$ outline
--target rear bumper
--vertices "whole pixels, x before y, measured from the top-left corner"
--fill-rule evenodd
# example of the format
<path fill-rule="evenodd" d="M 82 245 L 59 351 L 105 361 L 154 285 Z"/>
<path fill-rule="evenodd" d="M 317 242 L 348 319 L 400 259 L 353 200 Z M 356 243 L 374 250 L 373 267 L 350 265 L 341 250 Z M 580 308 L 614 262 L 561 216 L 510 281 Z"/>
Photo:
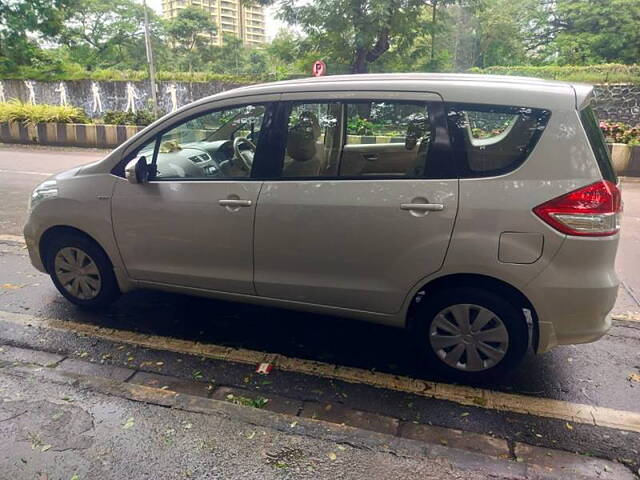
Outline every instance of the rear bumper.
<path fill-rule="evenodd" d="M 539 337 L 537 353 L 545 352 L 557 345 L 585 343 L 595 341 L 607 333 L 611 326 L 611 318 L 610 313 L 614 306 L 617 296 L 619 281 L 614 269 L 614 264 L 618 240 L 617 236 L 597 239 L 584 239 L 568 238 L 563 244 L 557 254 L 548 267 L 526 286 L 525 293 L 535 308 L 538 317 Z"/>

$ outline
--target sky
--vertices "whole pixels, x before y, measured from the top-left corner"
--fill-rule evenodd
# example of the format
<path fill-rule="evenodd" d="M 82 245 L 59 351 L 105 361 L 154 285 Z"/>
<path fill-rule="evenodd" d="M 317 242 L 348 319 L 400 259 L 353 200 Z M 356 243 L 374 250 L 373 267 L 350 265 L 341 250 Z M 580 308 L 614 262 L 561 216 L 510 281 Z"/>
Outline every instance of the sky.
<path fill-rule="evenodd" d="M 266 17 L 266 30 L 267 38 L 270 40 L 276 35 L 278 31 L 284 24 L 275 18 L 274 7 L 268 7 L 265 9 Z M 147 0 L 148 6 L 161 13 L 162 9 L 161 6 L 162 0 Z"/>

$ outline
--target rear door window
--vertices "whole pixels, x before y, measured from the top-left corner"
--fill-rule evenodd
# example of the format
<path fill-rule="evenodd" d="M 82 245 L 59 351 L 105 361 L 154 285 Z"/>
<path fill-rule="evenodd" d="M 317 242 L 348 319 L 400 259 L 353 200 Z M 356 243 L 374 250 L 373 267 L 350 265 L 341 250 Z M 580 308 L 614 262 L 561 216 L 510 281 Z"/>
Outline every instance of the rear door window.
<path fill-rule="evenodd" d="M 292 102 L 285 104 L 287 120 L 283 165 L 280 177 L 285 178 L 326 178 L 355 180 L 374 178 L 451 178 L 456 176 L 452 166 L 444 108 L 441 102 L 385 100 L 353 100 L 349 101 Z"/>
<path fill-rule="evenodd" d="M 599 166 L 603 179 L 610 181 L 615 184 L 617 183 L 617 177 L 614 170 L 608 149 L 606 145 L 604 137 L 597 121 L 595 113 L 590 106 L 580 111 L 581 122 L 585 131 L 592 150 Z"/>
<path fill-rule="evenodd" d="M 451 134 L 454 140 L 454 151 L 458 160 L 461 177 L 481 177 L 501 175 L 509 172 L 520 166 L 530 154 L 547 125 L 550 114 L 549 110 L 511 106 L 498 106 L 463 104 L 450 104 L 448 108 L 448 121 Z"/>

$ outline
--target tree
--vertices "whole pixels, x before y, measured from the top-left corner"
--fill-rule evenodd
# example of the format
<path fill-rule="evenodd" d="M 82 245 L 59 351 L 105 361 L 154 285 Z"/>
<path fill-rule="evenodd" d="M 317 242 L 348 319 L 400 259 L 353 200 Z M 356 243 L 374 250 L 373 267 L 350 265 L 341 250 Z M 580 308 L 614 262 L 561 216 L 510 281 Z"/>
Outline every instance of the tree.
<path fill-rule="evenodd" d="M 554 17 L 549 27 L 554 36 L 554 46 L 562 63 L 578 64 L 605 63 L 637 63 L 640 58 L 640 2 L 636 0 L 557 0 Z"/>
<path fill-rule="evenodd" d="M 30 65 L 40 55 L 41 50 L 37 43 L 38 39 L 49 39 L 60 32 L 66 16 L 76 0 L 31 0 L 27 1 L 11 0 L 1 0 L 0 5 L 0 70 L 11 71 L 22 65 Z"/>
<path fill-rule="evenodd" d="M 144 11 L 142 5 L 129 0 L 77 0 L 77 7 L 66 23 L 61 36 L 61 43 L 67 47 L 69 58 L 88 69 L 117 67 L 122 68 L 142 68 L 146 63 L 143 23 Z M 152 34 L 158 39 L 160 25 L 156 16 L 152 14 L 150 21 L 152 28 Z"/>
<path fill-rule="evenodd" d="M 455 0 L 427 0 L 431 8 L 431 38 L 430 59 L 430 63 L 432 68 L 436 66 L 436 37 L 438 33 L 441 33 L 442 29 L 442 24 L 439 20 L 438 15 L 438 7 L 445 7 L 448 5 L 455 3 Z"/>
<path fill-rule="evenodd" d="M 195 6 L 189 6 L 179 11 L 176 17 L 168 21 L 166 25 L 166 31 L 170 38 L 174 44 L 174 49 L 178 51 L 187 60 L 189 71 L 192 71 L 194 60 L 202 60 L 202 57 L 198 58 L 197 52 L 201 54 L 204 48 L 212 45 L 212 36 L 216 34 L 217 29 L 207 12 L 200 8 Z"/>
<path fill-rule="evenodd" d="M 322 53 L 325 58 L 330 57 L 338 64 L 347 65 L 349 73 L 365 73 L 369 71 L 369 65 L 375 62 L 393 46 L 402 42 L 410 37 L 413 25 L 425 7 L 425 0 L 317 0 L 311 3 L 299 4 L 291 0 L 285 0 L 280 3 L 279 17 L 291 24 L 300 26 L 307 36 L 308 42 L 313 49 Z"/>
<path fill-rule="evenodd" d="M 473 19 L 471 31 L 467 30 L 474 38 L 471 47 L 472 66 L 483 68 L 495 65 L 519 65 L 528 61 L 528 57 L 531 53 L 529 47 L 532 41 L 532 34 L 535 30 L 534 26 L 540 13 L 540 0 L 490 0 L 476 5 L 463 7 L 472 12 Z"/>

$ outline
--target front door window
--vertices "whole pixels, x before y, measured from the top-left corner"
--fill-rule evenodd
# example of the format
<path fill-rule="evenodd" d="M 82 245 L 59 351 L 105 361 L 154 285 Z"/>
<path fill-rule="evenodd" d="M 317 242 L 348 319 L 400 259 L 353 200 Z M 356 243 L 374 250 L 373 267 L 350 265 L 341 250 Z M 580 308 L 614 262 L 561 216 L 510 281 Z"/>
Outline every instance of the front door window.
<path fill-rule="evenodd" d="M 193 179 L 205 180 L 249 178 L 258 144 L 266 107 L 262 105 L 247 105 L 238 107 L 212 111 L 183 122 L 161 135 L 156 157 L 153 156 L 154 142 L 139 153 L 145 155 L 155 166 L 154 180 L 170 180 Z"/>

